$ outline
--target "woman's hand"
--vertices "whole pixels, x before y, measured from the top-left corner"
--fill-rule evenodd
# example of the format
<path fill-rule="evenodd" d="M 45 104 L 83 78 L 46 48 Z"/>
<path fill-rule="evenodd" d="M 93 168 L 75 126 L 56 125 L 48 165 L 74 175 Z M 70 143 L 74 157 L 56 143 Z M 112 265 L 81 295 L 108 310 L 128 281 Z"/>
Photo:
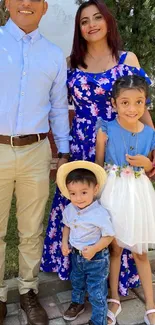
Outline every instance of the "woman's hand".
<path fill-rule="evenodd" d="M 149 176 L 149 177 L 153 177 L 155 174 L 155 150 L 153 150 L 152 153 L 152 165 L 153 169 L 150 171 Z"/>
<path fill-rule="evenodd" d="M 59 167 L 65 163 L 69 162 L 68 161 L 68 159 L 61 157 L 63 158 L 58 159 L 57 166 L 57 171 Z"/>
<path fill-rule="evenodd" d="M 152 169 L 152 163 L 150 159 L 149 158 L 142 155 L 137 155 L 133 156 L 126 154 L 126 159 L 128 163 L 132 166 L 137 167 L 142 167 L 144 168 L 146 172 L 150 172 Z"/>

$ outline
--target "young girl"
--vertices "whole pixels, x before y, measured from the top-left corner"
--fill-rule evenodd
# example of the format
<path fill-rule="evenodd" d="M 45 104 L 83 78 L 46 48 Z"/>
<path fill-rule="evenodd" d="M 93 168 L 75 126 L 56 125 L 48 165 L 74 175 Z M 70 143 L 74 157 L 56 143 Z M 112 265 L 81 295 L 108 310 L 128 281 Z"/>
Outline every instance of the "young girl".
<path fill-rule="evenodd" d="M 151 128 L 140 121 L 146 107 L 146 100 L 148 96 L 148 87 L 146 81 L 142 78 L 135 75 L 122 77 L 117 80 L 113 88 L 112 104 L 118 115 L 116 119 L 108 123 L 99 118 L 97 125 L 96 162 L 100 165 L 107 169 L 108 179 L 101 196 L 101 204 L 110 210 L 115 233 L 115 238 L 112 243 L 111 256 L 110 279 L 111 296 L 108 313 L 108 324 L 116 325 L 116 317 L 121 311 L 121 307 L 118 292 L 118 282 L 122 249 L 127 248 L 132 251 L 140 277 L 144 292 L 146 304 L 146 311 L 144 320 L 147 325 L 151 325 L 155 324 L 155 309 L 153 297 L 152 279 L 150 266 L 147 255 L 148 248 L 155 246 L 155 193 L 152 185 L 146 174 L 154 167 L 150 159 L 151 151 L 155 149 L 155 131 Z"/>

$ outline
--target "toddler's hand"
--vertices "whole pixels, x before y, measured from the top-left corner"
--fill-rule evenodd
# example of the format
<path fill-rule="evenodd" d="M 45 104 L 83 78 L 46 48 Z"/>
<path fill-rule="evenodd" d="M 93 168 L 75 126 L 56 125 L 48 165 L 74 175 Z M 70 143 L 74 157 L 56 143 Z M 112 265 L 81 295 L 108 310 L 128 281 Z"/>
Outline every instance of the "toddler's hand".
<path fill-rule="evenodd" d="M 69 249 L 69 247 L 68 243 L 62 243 L 62 248 L 61 246 L 62 253 L 64 256 L 68 256 L 71 251 L 71 249 Z"/>
<path fill-rule="evenodd" d="M 90 260 L 93 258 L 96 253 L 96 251 L 93 245 L 91 246 L 85 246 L 82 251 L 82 254 L 85 259 Z"/>

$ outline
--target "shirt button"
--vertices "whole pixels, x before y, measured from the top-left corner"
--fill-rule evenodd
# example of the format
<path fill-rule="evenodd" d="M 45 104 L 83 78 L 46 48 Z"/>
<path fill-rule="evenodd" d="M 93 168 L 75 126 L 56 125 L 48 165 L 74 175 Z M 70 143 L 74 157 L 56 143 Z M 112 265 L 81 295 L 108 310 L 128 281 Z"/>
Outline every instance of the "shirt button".
<path fill-rule="evenodd" d="M 26 75 L 26 72 L 24 70 L 23 75 Z"/>
<path fill-rule="evenodd" d="M 77 215 L 80 215 L 80 212 L 78 212 Z"/>
<path fill-rule="evenodd" d="M 76 224 L 74 227 L 75 228 L 77 228 Z"/>
<path fill-rule="evenodd" d="M 21 95 L 24 96 L 24 92 L 21 92 Z"/>
<path fill-rule="evenodd" d="M 130 150 L 134 150 L 134 147 L 130 146 Z"/>
<path fill-rule="evenodd" d="M 27 57 L 27 53 L 24 53 L 24 57 Z"/>

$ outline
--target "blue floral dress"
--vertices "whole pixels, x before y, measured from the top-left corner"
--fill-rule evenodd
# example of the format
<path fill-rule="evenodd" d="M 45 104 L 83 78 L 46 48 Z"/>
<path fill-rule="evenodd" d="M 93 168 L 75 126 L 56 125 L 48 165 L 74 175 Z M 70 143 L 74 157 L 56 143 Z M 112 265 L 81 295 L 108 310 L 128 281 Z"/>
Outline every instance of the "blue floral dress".
<path fill-rule="evenodd" d="M 144 70 L 135 68 L 124 64 L 127 53 L 123 51 L 120 56 L 118 64 L 114 67 L 104 72 L 95 74 L 82 71 L 78 69 L 68 70 L 68 76 L 67 83 L 69 96 L 69 100 L 74 102 L 75 112 L 70 133 L 70 148 L 71 160 L 86 160 L 94 162 L 95 160 L 95 145 L 96 137 L 95 127 L 98 116 L 107 121 L 114 120 L 116 115 L 111 104 L 111 95 L 112 87 L 116 79 L 122 76 L 136 74 L 145 77 L 149 83 L 149 79 L 145 73 Z M 64 257 L 61 252 L 62 231 L 63 227 L 62 218 L 62 211 L 69 201 L 62 196 L 57 188 L 52 205 L 45 239 L 41 266 L 41 270 L 47 272 L 57 272 L 59 277 L 63 280 L 69 279 L 71 268 L 70 257 Z M 122 256 L 122 260 L 119 285 L 119 290 L 121 295 L 127 295 L 129 286 L 131 288 L 139 286 L 139 279 L 132 255 L 129 251 L 124 250 Z"/>

